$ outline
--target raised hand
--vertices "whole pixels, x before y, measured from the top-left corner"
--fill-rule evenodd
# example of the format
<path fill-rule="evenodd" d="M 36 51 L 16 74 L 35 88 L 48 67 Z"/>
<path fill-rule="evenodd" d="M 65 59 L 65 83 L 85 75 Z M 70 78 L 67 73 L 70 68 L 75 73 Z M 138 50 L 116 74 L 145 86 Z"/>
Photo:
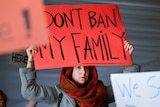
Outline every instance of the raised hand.
<path fill-rule="evenodd" d="M 26 49 L 27 54 L 28 56 L 28 60 L 27 67 L 29 68 L 34 67 L 34 54 L 37 50 L 38 49 L 34 46 L 30 46 L 30 47 Z"/>
<path fill-rule="evenodd" d="M 130 44 L 126 39 L 124 42 L 124 49 L 129 52 L 129 53 L 131 56 L 134 50 L 134 48 L 132 44 Z"/>

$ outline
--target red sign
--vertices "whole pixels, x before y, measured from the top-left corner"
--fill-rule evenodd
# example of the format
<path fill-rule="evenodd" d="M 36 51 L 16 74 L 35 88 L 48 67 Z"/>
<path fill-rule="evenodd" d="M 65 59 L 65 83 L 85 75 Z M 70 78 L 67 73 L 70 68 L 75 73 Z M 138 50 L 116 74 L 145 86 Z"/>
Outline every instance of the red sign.
<path fill-rule="evenodd" d="M 129 54 L 124 51 L 123 44 L 124 40 L 126 40 L 126 33 L 120 15 L 119 10 L 117 5 L 101 4 L 85 4 L 83 5 L 59 5 L 57 6 L 53 5 L 49 6 L 45 6 L 45 14 L 48 23 L 47 28 L 50 34 L 49 39 L 49 43 L 44 45 L 44 44 L 38 47 L 38 53 L 35 54 L 35 63 L 36 69 L 52 68 L 72 66 L 78 66 L 82 65 L 84 66 L 95 65 L 99 66 L 114 65 L 130 65 L 132 62 Z"/>
<path fill-rule="evenodd" d="M 32 45 L 46 43 L 48 42 L 47 37 L 48 37 L 48 33 L 46 27 L 46 21 L 45 17 L 43 13 L 44 9 L 43 4 L 44 3 L 40 0 L 2 0 L 0 2 L 0 12 L 1 10 L 0 19 L 0 54 L 10 53 L 14 51 L 18 51 L 27 47 L 32 44 Z"/>

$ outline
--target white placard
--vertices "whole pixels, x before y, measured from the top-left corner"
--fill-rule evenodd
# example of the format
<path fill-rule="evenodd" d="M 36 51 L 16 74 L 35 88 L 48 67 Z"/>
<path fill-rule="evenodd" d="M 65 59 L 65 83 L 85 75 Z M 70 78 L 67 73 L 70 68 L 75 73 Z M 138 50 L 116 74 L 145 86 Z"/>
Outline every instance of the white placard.
<path fill-rule="evenodd" d="M 111 77 L 111 82 L 113 89 L 114 94 L 117 107 L 160 107 L 160 71 L 151 71 L 153 72 L 149 72 L 131 73 L 121 73 L 111 74 L 110 79 Z"/>

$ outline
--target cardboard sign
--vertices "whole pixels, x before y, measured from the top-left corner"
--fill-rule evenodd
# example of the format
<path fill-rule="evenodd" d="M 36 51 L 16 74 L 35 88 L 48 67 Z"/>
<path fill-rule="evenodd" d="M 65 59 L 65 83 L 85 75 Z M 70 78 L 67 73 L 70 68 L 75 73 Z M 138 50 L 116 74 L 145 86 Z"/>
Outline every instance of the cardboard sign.
<path fill-rule="evenodd" d="M 0 54 L 10 53 L 11 52 L 26 48 L 27 47 L 32 44 L 32 45 L 46 43 L 48 42 L 47 36 L 48 38 L 48 33 L 46 27 L 46 20 L 43 12 L 44 10 L 43 4 L 41 0 L 11 0 L 13 1 L 7 0 L 1 0 L 0 3 L 0 12 L 1 10 L 0 19 Z"/>
<path fill-rule="evenodd" d="M 129 54 L 124 51 L 123 44 L 124 40 L 126 40 L 126 34 L 120 15 L 119 10 L 117 5 L 101 4 L 86 4 L 82 5 L 61 5 L 55 6 L 53 5 L 45 6 L 45 15 L 47 18 L 47 24 L 48 22 L 47 28 L 50 34 L 49 39 L 49 44 L 44 44 L 38 47 L 38 53 L 35 54 L 35 61 L 36 69 L 53 68 L 57 67 L 76 66 L 85 65 L 83 66 L 94 65 L 104 66 L 109 65 L 129 65 L 132 63 Z"/>
<path fill-rule="evenodd" d="M 160 71 L 156 71 L 152 72 L 135 73 L 119 74 L 111 74 L 111 81 L 114 93 L 116 104 L 117 106 L 115 107 L 159 107 L 160 105 Z"/>
<path fill-rule="evenodd" d="M 28 57 L 26 52 L 24 51 L 20 51 L 22 52 L 13 52 L 11 55 L 10 62 L 17 65 L 24 67 L 28 66 L 27 65 Z"/>

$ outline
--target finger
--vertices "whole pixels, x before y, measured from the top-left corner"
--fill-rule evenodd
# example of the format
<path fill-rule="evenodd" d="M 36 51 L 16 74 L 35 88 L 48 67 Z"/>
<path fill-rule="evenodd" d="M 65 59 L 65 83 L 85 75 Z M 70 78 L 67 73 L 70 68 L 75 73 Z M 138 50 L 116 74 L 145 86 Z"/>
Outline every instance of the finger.
<path fill-rule="evenodd" d="M 124 43 L 124 44 L 129 41 L 125 40 Z"/>
<path fill-rule="evenodd" d="M 129 43 L 129 41 L 126 45 L 126 50 L 127 50 L 131 49 L 129 48 L 132 47 Z"/>
<path fill-rule="evenodd" d="M 129 44 L 129 42 L 128 41 L 124 41 L 124 46 L 125 50 L 128 50 Z"/>
<path fill-rule="evenodd" d="M 28 49 L 30 52 L 35 53 L 37 50 L 38 49 L 34 46 L 30 46 Z"/>
<path fill-rule="evenodd" d="M 125 50 L 128 51 L 133 50 L 132 47 L 133 49 L 133 45 L 131 45 L 128 41 L 125 45 Z"/>
<path fill-rule="evenodd" d="M 132 54 L 134 50 L 134 47 L 131 45 L 129 48 L 129 54 Z"/>

